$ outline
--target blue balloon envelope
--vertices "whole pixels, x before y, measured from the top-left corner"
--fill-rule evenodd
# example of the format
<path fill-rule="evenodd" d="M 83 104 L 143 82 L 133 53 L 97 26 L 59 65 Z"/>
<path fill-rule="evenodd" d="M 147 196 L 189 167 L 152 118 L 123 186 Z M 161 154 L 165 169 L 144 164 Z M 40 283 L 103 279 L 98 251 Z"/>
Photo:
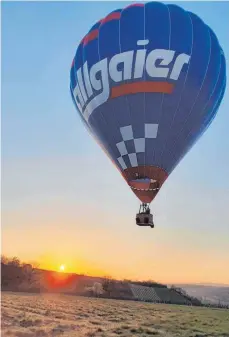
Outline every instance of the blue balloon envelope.
<path fill-rule="evenodd" d="M 77 109 L 87 128 L 94 136 L 123 176 L 137 197 L 144 203 L 150 203 L 155 197 L 166 179 L 184 156 L 210 125 L 216 114 L 224 94 L 226 85 L 226 68 L 224 54 L 214 33 L 198 16 L 175 5 L 167 5 L 157 2 L 131 5 L 123 9 L 115 10 L 94 25 L 78 46 L 72 65 L 70 75 L 70 91 Z"/>

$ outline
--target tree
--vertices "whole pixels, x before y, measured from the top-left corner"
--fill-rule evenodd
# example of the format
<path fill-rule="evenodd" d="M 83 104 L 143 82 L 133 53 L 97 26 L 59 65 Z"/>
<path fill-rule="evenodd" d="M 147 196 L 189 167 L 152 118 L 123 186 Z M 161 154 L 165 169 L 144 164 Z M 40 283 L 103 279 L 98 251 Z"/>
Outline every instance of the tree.
<path fill-rule="evenodd" d="M 20 267 L 21 263 L 19 259 L 20 258 L 14 257 L 13 258 L 9 260 L 8 265 L 10 265 L 16 267 Z"/>
<path fill-rule="evenodd" d="M 32 281 L 32 277 L 33 269 L 31 264 L 29 264 L 23 263 L 22 266 L 23 275 L 25 280 L 26 281 L 30 283 Z"/>
<path fill-rule="evenodd" d="M 112 291 L 114 287 L 114 281 L 111 277 L 107 276 L 104 279 L 103 283 L 102 284 L 103 291 L 110 297 Z"/>
<path fill-rule="evenodd" d="M 103 286 L 101 283 L 97 282 L 95 282 L 93 286 L 93 292 L 96 297 L 98 297 L 103 294 L 104 291 Z"/>
<path fill-rule="evenodd" d="M 9 262 L 9 258 L 7 256 L 3 255 L 1 255 L 1 263 L 2 263 L 7 265 Z"/>

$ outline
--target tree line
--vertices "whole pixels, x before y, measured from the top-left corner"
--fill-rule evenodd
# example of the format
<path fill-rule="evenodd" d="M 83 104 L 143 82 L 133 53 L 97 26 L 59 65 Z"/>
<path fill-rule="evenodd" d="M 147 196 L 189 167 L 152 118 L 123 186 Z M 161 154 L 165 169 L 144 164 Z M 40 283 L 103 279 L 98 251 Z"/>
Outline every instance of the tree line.
<path fill-rule="evenodd" d="M 35 262 L 26 263 L 21 261 L 18 257 L 8 257 L 2 254 L 1 259 L 1 290 L 10 290 L 14 291 L 21 290 L 26 290 L 32 289 L 33 285 L 37 282 L 36 275 L 36 271 L 39 266 L 39 264 Z"/>

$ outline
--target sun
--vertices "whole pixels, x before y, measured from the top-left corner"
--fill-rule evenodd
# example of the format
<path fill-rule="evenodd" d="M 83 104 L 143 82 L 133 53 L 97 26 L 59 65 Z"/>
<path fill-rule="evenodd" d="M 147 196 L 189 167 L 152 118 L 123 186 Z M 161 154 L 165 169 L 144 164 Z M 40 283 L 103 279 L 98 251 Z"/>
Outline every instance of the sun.
<path fill-rule="evenodd" d="M 65 272 L 65 265 L 63 263 L 61 266 L 60 264 L 59 270 L 63 272 L 64 270 Z"/>

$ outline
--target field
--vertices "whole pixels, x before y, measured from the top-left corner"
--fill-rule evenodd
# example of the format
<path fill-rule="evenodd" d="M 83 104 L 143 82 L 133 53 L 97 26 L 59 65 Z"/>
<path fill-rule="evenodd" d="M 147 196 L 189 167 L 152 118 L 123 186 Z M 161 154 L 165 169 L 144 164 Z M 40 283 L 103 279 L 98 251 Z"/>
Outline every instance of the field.
<path fill-rule="evenodd" d="M 172 336 L 193 337 L 211 336 L 218 337 L 229 337 L 229 310 L 192 307 L 173 305 L 167 305 L 103 299 L 89 298 L 55 294 L 39 295 L 24 293 L 18 293 L 2 292 L 2 337 L 46 337 L 50 336 L 89 337 L 102 337 L 121 336 L 125 337 L 138 336 L 161 336 L 174 337 Z"/>

